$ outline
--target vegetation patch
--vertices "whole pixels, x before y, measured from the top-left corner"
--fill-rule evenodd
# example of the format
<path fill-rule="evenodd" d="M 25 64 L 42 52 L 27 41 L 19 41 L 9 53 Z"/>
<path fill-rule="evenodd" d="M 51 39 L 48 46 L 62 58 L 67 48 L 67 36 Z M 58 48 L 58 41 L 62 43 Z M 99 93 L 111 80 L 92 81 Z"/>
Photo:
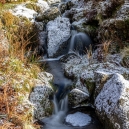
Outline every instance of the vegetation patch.
<path fill-rule="evenodd" d="M 38 65 L 31 62 L 32 60 L 30 56 L 29 60 L 26 55 L 27 52 L 32 50 L 32 46 L 36 43 L 37 39 L 36 38 L 36 31 L 33 31 L 34 27 L 34 25 L 27 19 L 23 18 L 19 18 L 15 16 L 8 11 L 3 9 L 1 13 L 0 11 L 0 27 L 3 32 L 5 32 L 3 39 L 6 38 L 8 39 L 8 50 L 4 50 L 0 45 L 0 128 L 5 129 L 13 128 L 14 129 L 38 129 L 39 127 L 38 125 L 34 124 L 33 119 L 33 108 L 34 106 L 30 103 L 29 99 L 29 95 L 33 88 L 35 84 L 35 79 L 37 78 L 37 74 L 40 72 L 40 68 Z M 33 60 L 34 62 L 34 57 Z"/>

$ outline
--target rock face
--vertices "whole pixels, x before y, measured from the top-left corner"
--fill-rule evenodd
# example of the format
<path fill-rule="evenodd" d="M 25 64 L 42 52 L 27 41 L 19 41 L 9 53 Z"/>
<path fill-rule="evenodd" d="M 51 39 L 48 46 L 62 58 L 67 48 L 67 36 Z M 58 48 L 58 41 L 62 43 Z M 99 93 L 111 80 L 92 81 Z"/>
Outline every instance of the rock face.
<path fill-rule="evenodd" d="M 100 93 L 97 97 L 95 101 L 96 111 L 100 119 L 104 124 L 105 129 L 129 129 L 129 81 L 125 80 L 122 75 L 118 74 L 114 74 L 104 85 Z"/>
<path fill-rule="evenodd" d="M 128 30 L 129 28 L 129 10 L 128 1 L 124 0 L 112 1 L 114 0 L 102 1 L 96 1 L 84 0 L 86 1 L 80 0 L 72 0 L 69 2 L 67 2 L 60 5 L 60 10 L 64 17 L 68 17 L 72 23 L 72 24 L 78 31 L 82 31 L 88 33 L 91 37 L 95 38 L 93 40 L 97 42 L 104 40 L 108 40 L 111 39 L 116 43 L 114 44 L 118 44 L 114 47 L 118 50 L 117 46 L 122 47 L 121 44 L 122 44 L 121 41 L 127 41 L 129 36 Z M 68 8 L 68 3 L 70 3 L 71 2 L 72 4 L 73 5 Z"/>
<path fill-rule="evenodd" d="M 30 100 L 34 105 L 34 116 L 36 119 L 40 119 L 51 114 L 52 113 L 51 108 L 52 110 L 51 106 L 52 106 L 50 101 L 49 99 L 49 95 L 51 95 L 53 91 L 52 87 L 50 86 L 49 81 L 51 81 L 53 77 L 51 74 L 45 72 L 41 72 L 43 73 L 40 73 L 38 79 L 36 80 L 36 84 L 34 88 L 34 89 L 30 95 Z"/>
<path fill-rule="evenodd" d="M 65 42 L 69 39 L 70 35 L 70 23 L 68 18 L 59 17 L 57 18 L 53 21 L 48 22 L 47 26 L 48 36 L 48 55 L 49 57 L 53 57 L 54 55 L 55 54 L 56 54 L 59 49 L 63 44 Z M 61 52 L 61 49 L 60 50 Z"/>

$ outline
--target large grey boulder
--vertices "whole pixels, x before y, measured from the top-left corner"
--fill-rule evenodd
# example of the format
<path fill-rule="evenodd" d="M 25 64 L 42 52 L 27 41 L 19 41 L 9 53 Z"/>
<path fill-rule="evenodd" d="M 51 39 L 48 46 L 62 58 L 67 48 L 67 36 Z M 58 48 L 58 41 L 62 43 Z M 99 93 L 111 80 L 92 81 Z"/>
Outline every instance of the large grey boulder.
<path fill-rule="evenodd" d="M 106 129 L 129 129 L 129 81 L 124 79 L 124 77 L 122 75 L 118 74 L 114 74 L 104 85 L 101 91 L 97 97 L 95 101 L 95 105 L 97 114 L 99 117 L 99 118 L 103 124 L 105 128 Z"/>
<path fill-rule="evenodd" d="M 34 118 L 38 119 L 42 119 L 42 118 L 51 114 L 52 112 L 52 107 L 51 103 L 49 99 L 49 95 L 51 95 L 53 91 L 53 90 L 49 82 L 50 81 L 52 80 L 53 76 L 50 74 L 45 72 L 41 72 L 43 73 L 40 73 L 37 80 L 36 81 L 35 87 L 34 88 L 30 95 L 30 100 L 32 104 L 33 102 L 34 106 Z"/>
<path fill-rule="evenodd" d="M 64 43 L 69 39 L 70 35 L 70 23 L 68 18 L 58 17 L 54 20 L 49 22 L 48 22 L 47 26 L 48 36 L 48 55 L 49 57 L 53 57 L 54 55 L 55 54 L 56 54 L 58 50 L 61 50 L 61 46 L 63 46 L 63 42 Z"/>

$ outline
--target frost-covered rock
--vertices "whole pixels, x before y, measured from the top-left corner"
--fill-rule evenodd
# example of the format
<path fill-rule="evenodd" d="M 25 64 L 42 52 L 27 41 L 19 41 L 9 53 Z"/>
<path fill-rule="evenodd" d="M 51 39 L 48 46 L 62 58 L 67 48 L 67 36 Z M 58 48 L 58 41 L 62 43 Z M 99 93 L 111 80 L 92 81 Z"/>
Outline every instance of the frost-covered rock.
<path fill-rule="evenodd" d="M 36 4 L 38 6 L 39 6 L 41 11 L 43 12 L 47 10 L 48 8 L 49 10 L 49 6 L 47 2 L 43 0 L 38 0 Z"/>
<path fill-rule="evenodd" d="M 69 39 L 70 35 L 70 23 L 68 18 L 59 17 L 57 18 L 53 21 L 48 22 L 47 26 L 48 36 L 48 53 L 49 57 L 55 56 L 53 55 L 56 54 L 59 49 L 61 50 L 61 47 L 63 44 L 65 42 Z"/>
<path fill-rule="evenodd" d="M 39 7 L 39 10 L 36 10 L 32 9 L 34 8 L 30 9 L 32 8 L 27 8 L 27 5 L 32 3 L 21 4 L 17 6 L 15 6 L 17 7 L 12 10 L 11 11 L 13 14 L 20 17 L 21 16 L 28 18 L 30 21 L 34 22 L 34 19 L 38 13 L 37 11 L 41 10 L 39 11 L 42 11 L 43 12 L 49 8 L 49 5 L 47 4 L 48 3 L 42 0 L 38 0 L 37 3 L 33 3 L 32 7 L 33 6 L 35 6 L 36 9 L 36 6 Z"/>
<path fill-rule="evenodd" d="M 117 73 L 121 74 L 127 79 L 129 79 L 129 69 L 127 68 L 125 68 L 120 65 L 120 61 L 119 58 L 114 59 L 115 55 L 113 56 L 112 56 L 109 55 L 107 59 L 108 59 L 107 62 L 103 63 L 97 62 L 96 59 L 90 59 L 88 60 L 86 56 L 84 56 L 80 58 L 76 58 L 72 59 L 65 64 L 65 72 L 67 76 L 72 77 L 76 80 L 76 85 L 78 81 L 80 78 L 80 80 L 84 87 L 86 87 L 86 88 L 90 94 L 90 95 L 94 92 L 95 86 L 96 81 L 95 74 L 96 73 L 98 72 L 103 73 L 107 76 L 109 76 L 111 74 Z M 100 77 L 99 79 L 101 80 Z"/>
<path fill-rule="evenodd" d="M 112 18 L 110 13 L 108 14 L 108 19 L 103 20 L 101 24 L 100 25 L 98 32 L 98 38 L 101 39 L 102 39 L 102 38 L 106 40 L 110 38 L 111 39 L 115 41 L 117 40 L 115 39 L 119 39 L 118 38 L 123 41 L 128 40 L 128 31 L 127 31 L 129 28 L 128 22 L 129 14 L 129 7 L 128 3 L 129 5 L 128 1 L 126 1 L 124 2 L 123 0 L 119 0 L 121 1 L 118 1 L 118 4 L 119 2 L 124 4 L 120 4 L 122 6 L 119 6 L 119 7 L 114 14 Z M 117 44 L 115 47 L 116 50 L 114 51 L 118 51 L 118 46 L 120 46 L 119 43 L 114 43 Z M 110 15 L 110 19 L 109 17 Z M 119 42 L 118 40 L 117 42 Z M 112 13 L 112 10 L 111 11 Z"/>
<path fill-rule="evenodd" d="M 22 5 L 15 6 L 17 7 L 13 9 L 12 12 L 14 15 L 18 16 L 22 16 L 27 18 L 33 22 L 34 20 L 34 18 L 37 14 L 37 12 L 31 9 L 25 7 L 25 4 L 20 4 Z"/>
<path fill-rule="evenodd" d="M 37 80 L 36 79 L 36 83 L 34 89 L 31 93 L 30 96 L 30 100 L 34 105 L 34 116 L 36 119 L 40 119 L 50 114 L 51 114 L 52 110 L 51 112 L 51 104 L 49 99 L 49 95 L 52 95 L 50 94 L 54 91 L 53 90 L 49 82 L 50 81 L 52 80 L 53 76 L 50 74 L 45 72 L 41 72 L 43 73 L 40 73 Z"/>
<path fill-rule="evenodd" d="M 89 98 L 89 92 L 87 92 L 89 91 L 85 92 L 79 89 L 76 88 L 72 90 L 69 95 L 69 103 L 71 107 L 75 107 L 81 105 L 82 103 L 83 102 Z"/>
<path fill-rule="evenodd" d="M 129 129 L 129 81 L 124 79 L 122 75 L 118 74 L 114 74 L 104 85 L 101 91 L 97 97 L 95 101 L 96 110 L 97 114 L 99 117 L 105 128 L 106 129 Z"/>
<path fill-rule="evenodd" d="M 94 98 L 96 98 L 98 94 L 99 94 L 107 80 L 112 76 L 112 74 L 108 72 L 100 71 L 96 71 L 94 74 L 95 80 L 95 85 L 96 83 L 95 88 Z"/>

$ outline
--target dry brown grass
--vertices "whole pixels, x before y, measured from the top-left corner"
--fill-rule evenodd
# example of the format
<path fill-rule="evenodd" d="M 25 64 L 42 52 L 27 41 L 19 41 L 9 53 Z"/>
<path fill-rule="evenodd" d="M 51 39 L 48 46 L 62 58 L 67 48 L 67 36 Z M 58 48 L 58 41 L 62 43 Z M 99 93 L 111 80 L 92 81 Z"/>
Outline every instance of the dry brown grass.
<path fill-rule="evenodd" d="M 109 52 L 109 48 L 111 43 L 111 41 L 103 41 L 105 42 L 101 42 L 103 43 L 97 46 L 99 47 L 98 51 L 98 57 L 97 55 L 98 61 L 103 62 L 104 61 L 105 63 L 106 59 L 106 58 Z"/>
<path fill-rule="evenodd" d="M 7 12 L 4 12 L 2 16 L 2 20 L 3 24 L 2 29 L 3 27 L 6 31 L 6 35 L 8 39 L 9 43 L 9 49 L 8 51 L 4 50 L 0 45 L 0 121 L 0 129 L 38 129 L 39 127 L 40 126 L 34 124 L 33 121 L 33 106 L 29 103 L 28 102 L 29 98 L 29 94 L 31 91 L 34 85 L 34 80 L 37 76 L 38 75 L 36 74 L 40 72 L 40 68 L 37 65 L 33 64 L 26 59 L 25 54 L 28 49 L 31 49 L 27 46 L 32 43 L 31 40 L 36 35 L 32 35 L 31 33 L 33 29 L 33 28 L 32 24 L 28 21 L 23 22 L 18 19 L 18 18 Z M 22 111 L 19 107 L 21 107 Z"/>
<path fill-rule="evenodd" d="M 86 54 L 89 61 L 89 63 L 91 63 L 92 57 L 92 53 L 93 55 L 92 50 L 92 45 L 90 45 L 88 50 L 87 48 L 86 50 Z"/>
<path fill-rule="evenodd" d="M 13 15 L 9 12 L 4 12 L 2 16 L 2 20 L 4 25 L 4 27 L 6 30 L 6 35 L 8 39 L 10 44 L 9 55 L 11 55 L 11 56 L 19 58 L 20 60 L 25 62 L 26 60 L 25 54 L 27 50 L 28 51 L 32 49 L 32 46 L 37 45 L 35 45 L 37 40 L 38 40 L 36 35 L 37 35 L 36 29 L 34 34 L 33 30 L 35 26 L 28 20 L 23 18 L 19 19 L 19 18 Z"/>

